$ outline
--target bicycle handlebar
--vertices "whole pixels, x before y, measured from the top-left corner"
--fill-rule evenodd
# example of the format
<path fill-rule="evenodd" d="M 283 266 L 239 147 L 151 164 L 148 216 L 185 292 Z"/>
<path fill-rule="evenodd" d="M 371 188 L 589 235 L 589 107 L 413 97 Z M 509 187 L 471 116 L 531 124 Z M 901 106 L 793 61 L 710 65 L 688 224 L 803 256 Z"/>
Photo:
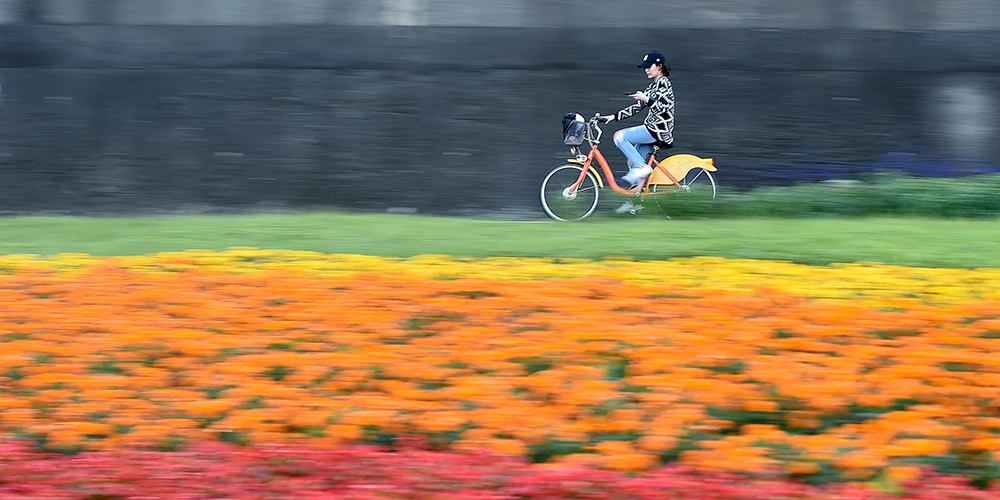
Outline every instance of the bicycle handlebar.
<path fill-rule="evenodd" d="M 591 140 L 595 143 L 599 142 L 601 136 L 603 132 L 599 126 L 599 124 L 604 124 L 609 122 L 603 120 L 600 113 L 596 113 L 589 121 L 595 132 L 594 137 L 588 137 L 588 140 Z M 588 131 L 588 136 L 590 134 Z"/>

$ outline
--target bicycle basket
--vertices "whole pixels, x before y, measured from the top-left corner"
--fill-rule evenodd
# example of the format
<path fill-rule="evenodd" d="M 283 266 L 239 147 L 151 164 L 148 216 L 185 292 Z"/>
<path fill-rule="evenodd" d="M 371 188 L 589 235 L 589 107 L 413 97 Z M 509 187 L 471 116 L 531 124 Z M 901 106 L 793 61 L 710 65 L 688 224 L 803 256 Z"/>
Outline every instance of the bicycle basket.
<path fill-rule="evenodd" d="M 586 126 L 583 116 L 577 113 L 567 113 L 562 120 L 564 135 L 564 144 L 570 146 L 578 146 L 582 144 L 584 140 Z"/>

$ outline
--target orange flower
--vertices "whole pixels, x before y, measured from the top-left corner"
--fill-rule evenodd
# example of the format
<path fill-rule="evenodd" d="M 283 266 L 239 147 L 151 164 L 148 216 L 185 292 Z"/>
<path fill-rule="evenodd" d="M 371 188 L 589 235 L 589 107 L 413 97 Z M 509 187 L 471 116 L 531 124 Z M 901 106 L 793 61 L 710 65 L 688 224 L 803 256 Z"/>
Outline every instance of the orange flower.
<path fill-rule="evenodd" d="M 46 436 L 46 442 L 44 446 L 55 449 L 71 449 L 83 444 L 83 435 L 76 429 L 63 427 L 49 432 Z"/>
<path fill-rule="evenodd" d="M 912 481 L 915 481 L 921 478 L 922 474 L 920 467 L 912 466 L 892 466 L 886 468 L 884 472 L 886 479 L 894 483 L 900 483 Z"/>
<path fill-rule="evenodd" d="M 334 424 L 326 426 L 324 435 L 342 442 L 358 441 L 364 434 L 363 428 L 357 425 L 343 424 Z"/>
<path fill-rule="evenodd" d="M 785 462 L 784 469 L 788 474 L 796 476 L 805 475 L 810 475 L 815 474 L 821 470 L 820 464 L 813 462 L 793 461 Z"/>
<path fill-rule="evenodd" d="M 893 451 L 893 455 L 898 456 L 924 456 L 945 455 L 949 453 L 951 449 L 951 445 L 948 441 L 939 439 L 924 439 L 915 438 L 911 439 L 899 439 L 894 442 Z"/>
<path fill-rule="evenodd" d="M 624 470 L 654 466 L 656 454 L 676 448 L 679 440 L 701 437 L 699 449 L 683 452 L 681 460 L 698 466 L 751 473 L 809 474 L 820 461 L 831 461 L 849 477 L 866 478 L 915 458 L 961 450 L 999 453 L 990 437 L 1000 426 L 994 418 L 1000 363 L 994 355 L 1000 304 L 996 270 L 927 270 L 873 265 L 801 266 L 788 263 L 699 258 L 665 262 L 555 262 L 545 259 L 457 259 L 440 255 L 399 259 L 242 249 L 109 259 L 82 256 L 6 258 L 13 273 L 0 276 L 0 432 L 46 435 L 61 446 L 107 447 L 237 437 L 248 442 L 315 440 L 317 447 L 367 439 L 376 433 L 462 433 L 455 449 L 497 449 L 516 454 L 549 441 L 570 441 L 597 452 L 572 458 Z M 643 436 L 632 442 L 601 440 L 608 436 Z M 811 429 L 811 435 L 786 434 L 788 428 Z M 750 417 L 770 425 L 743 424 Z M 59 271 L 27 271 L 42 265 Z"/>
<path fill-rule="evenodd" d="M 494 439 L 490 441 L 491 448 L 498 453 L 512 455 L 526 455 L 529 451 L 527 446 L 521 441 L 514 439 Z"/>
<path fill-rule="evenodd" d="M 677 438 L 672 436 L 658 435 L 645 435 L 638 440 L 637 445 L 641 449 L 653 452 L 661 452 L 672 449 L 677 445 Z"/>

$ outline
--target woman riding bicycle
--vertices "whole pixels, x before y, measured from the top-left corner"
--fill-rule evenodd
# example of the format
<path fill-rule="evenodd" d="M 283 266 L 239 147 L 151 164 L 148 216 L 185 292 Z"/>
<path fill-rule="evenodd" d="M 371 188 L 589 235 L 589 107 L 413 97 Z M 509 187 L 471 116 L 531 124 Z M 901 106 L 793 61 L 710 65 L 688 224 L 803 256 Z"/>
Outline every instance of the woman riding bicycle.
<path fill-rule="evenodd" d="M 654 80 L 645 90 L 627 94 L 638 101 L 614 114 L 601 116 L 602 120 L 606 122 L 625 120 L 648 107 L 649 111 L 642 125 L 619 130 L 613 135 L 614 142 L 629 160 L 629 171 L 622 179 L 633 185 L 652 172 L 652 168 L 645 161 L 652 149 L 652 144 L 659 142 L 665 145 L 660 147 L 671 147 L 673 141 L 672 134 L 674 122 L 674 96 L 671 83 L 668 78 L 670 67 L 664 65 L 665 59 L 661 52 L 653 51 L 645 55 L 638 67 L 644 68 L 647 78 Z"/>

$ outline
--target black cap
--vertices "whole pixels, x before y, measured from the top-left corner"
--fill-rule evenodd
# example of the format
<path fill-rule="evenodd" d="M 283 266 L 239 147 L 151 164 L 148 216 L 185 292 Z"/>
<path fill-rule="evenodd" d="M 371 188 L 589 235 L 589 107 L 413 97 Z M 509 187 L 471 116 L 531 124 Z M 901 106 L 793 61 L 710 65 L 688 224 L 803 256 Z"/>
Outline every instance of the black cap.
<path fill-rule="evenodd" d="M 640 68 L 648 68 L 655 64 L 658 65 L 664 65 L 665 61 L 663 54 L 657 51 L 651 51 L 644 56 L 641 62 L 637 67 Z"/>

